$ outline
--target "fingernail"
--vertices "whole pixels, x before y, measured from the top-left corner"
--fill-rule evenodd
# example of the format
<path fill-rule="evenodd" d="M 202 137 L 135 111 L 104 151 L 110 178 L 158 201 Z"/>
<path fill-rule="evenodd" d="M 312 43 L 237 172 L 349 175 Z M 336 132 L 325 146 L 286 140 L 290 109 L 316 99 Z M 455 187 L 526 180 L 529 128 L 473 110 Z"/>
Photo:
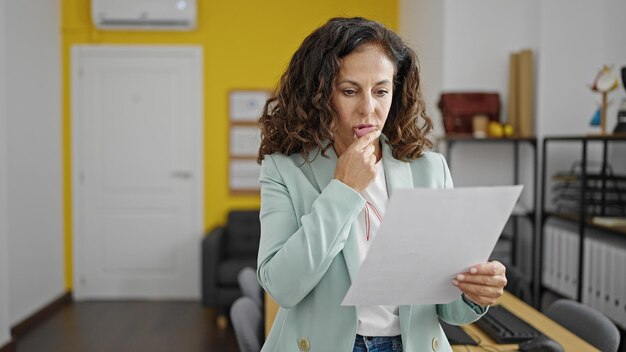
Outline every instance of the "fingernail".
<path fill-rule="evenodd" d="M 457 286 L 459 283 L 456 279 L 453 279 L 452 281 L 453 285 Z"/>
<path fill-rule="evenodd" d="M 470 271 L 470 273 L 474 274 L 477 273 L 477 269 L 475 268 L 471 268 Z"/>
<path fill-rule="evenodd" d="M 465 278 L 463 274 L 459 274 L 458 273 L 457 278 L 459 281 L 463 281 L 464 279 Z"/>

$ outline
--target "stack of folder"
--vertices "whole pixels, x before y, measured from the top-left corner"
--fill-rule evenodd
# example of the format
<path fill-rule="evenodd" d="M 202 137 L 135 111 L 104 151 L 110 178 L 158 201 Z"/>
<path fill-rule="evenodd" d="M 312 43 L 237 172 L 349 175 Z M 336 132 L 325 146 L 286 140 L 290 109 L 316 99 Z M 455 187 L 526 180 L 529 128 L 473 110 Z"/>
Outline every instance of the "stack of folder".
<path fill-rule="evenodd" d="M 582 302 L 600 311 L 609 317 L 618 325 L 626 330 L 626 241 L 621 238 L 604 238 L 587 236 L 584 245 L 583 280 L 583 293 Z M 544 286 L 561 295 L 573 299 L 577 299 L 579 239 L 578 233 L 572 228 L 549 223 L 544 227 L 544 244 L 542 276 L 542 282 Z"/>
<path fill-rule="evenodd" d="M 626 330 L 626 245 L 615 242 L 608 242 L 593 238 L 586 238 L 584 250 L 585 260 L 583 279 L 583 293 L 582 302 L 602 312 L 623 328 Z"/>
<path fill-rule="evenodd" d="M 567 298 L 576 299 L 578 286 L 579 237 L 577 233 L 571 230 L 556 225 L 546 224 L 544 231 L 544 257 L 543 276 L 542 281 L 545 286 Z"/>

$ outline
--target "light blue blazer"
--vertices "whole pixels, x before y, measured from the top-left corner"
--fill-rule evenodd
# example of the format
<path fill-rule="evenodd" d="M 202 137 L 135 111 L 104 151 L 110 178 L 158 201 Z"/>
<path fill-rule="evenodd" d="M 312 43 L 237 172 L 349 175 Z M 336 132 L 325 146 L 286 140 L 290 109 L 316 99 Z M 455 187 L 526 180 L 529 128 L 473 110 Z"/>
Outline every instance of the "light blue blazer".
<path fill-rule="evenodd" d="M 259 282 L 281 307 L 263 347 L 262 351 L 306 351 L 335 352 L 352 351 L 356 334 L 357 322 L 356 307 L 340 305 L 359 268 L 357 238 L 352 226 L 366 203 L 360 194 L 333 177 L 337 159 L 332 147 L 327 152 L 328 158 L 318 155 L 312 162 L 305 162 L 299 153 L 287 156 L 281 154 L 265 155 L 261 171 L 261 236 L 257 270 Z M 400 306 L 399 313 L 404 352 L 452 351 L 438 321 L 438 317 L 454 325 L 474 322 L 487 310 L 460 297 L 449 304 Z M 418 187 L 435 188 L 453 187 L 447 163 L 440 154 L 428 152 L 413 162 L 403 162 L 393 158 L 390 148 L 381 135 L 383 156 L 382 160 L 389 195 L 397 189 Z M 318 150 L 313 150 L 311 155 L 315 156 Z"/>

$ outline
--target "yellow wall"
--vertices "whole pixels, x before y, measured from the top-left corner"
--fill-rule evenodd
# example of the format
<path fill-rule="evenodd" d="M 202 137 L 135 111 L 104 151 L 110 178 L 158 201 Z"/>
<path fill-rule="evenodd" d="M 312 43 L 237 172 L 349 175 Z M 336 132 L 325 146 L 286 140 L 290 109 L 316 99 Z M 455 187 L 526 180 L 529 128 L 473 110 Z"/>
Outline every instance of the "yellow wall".
<path fill-rule="evenodd" d="M 62 0 L 63 74 L 63 123 L 65 258 L 65 279 L 68 290 L 72 287 L 71 139 L 70 130 L 70 47 L 76 44 L 194 44 L 203 46 L 204 60 L 205 152 L 205 227 L 209 228 L 224 222 L 228 209 L 258 207 L 260 199 L 256 196 L 229 196 L 227 185 L 227 134 L 228 130 L 227 95 L 230 90 L 244 88 L 265 89 L 274 87 L 291 56 L 305 36 L 328 19 L 335 16 L 362 16 L 378 20 L 393 29 L 397 29 L 397 0 L 289 0 L 270 0 L 262 1 L 230 0 L 224 1 L 198 0 L 198 28 L 191 32 L 111 32 L 96 30 L 90 21 L 90 0 Z"/>

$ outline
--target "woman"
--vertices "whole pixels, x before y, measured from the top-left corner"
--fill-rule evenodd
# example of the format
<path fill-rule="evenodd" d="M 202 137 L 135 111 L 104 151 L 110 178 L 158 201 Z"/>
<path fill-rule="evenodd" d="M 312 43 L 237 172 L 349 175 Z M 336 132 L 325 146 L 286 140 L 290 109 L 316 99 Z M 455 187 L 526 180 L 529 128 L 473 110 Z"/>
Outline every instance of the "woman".
<path fill-rule="evenodd" d="M 432 123 L 425 111 L 420 89 L 416 55 L 396 34 L 379 23 L 361 18 L 334 18 L 308 36 L 294 55 L 281 80 L 275 96 L 267 101 L 260 121 L 262 132 L 259 160 L 262 164 L 261 179 L 261 236 L 257 273 L 260 283 L 281 307 L 264 346 L 263 351 L 388 351 L 450 351 L 450 346 L 438 322 L 438 318 L 453 324 L 469 323 L 478 319 L 501 294 L 506 283 L 504 266 L 497 262 L 477 264 L 451 282 L 464 293 L 450 304 L 402 306 L 341 306 L 341 302 L 360 266 L 379 225 L 388 197 L 395 189 L 411 187 L 452 188 L 449 171 L 442 155 L 426 151 L 433 145 L 425 136 L 432 130 Z"/>

